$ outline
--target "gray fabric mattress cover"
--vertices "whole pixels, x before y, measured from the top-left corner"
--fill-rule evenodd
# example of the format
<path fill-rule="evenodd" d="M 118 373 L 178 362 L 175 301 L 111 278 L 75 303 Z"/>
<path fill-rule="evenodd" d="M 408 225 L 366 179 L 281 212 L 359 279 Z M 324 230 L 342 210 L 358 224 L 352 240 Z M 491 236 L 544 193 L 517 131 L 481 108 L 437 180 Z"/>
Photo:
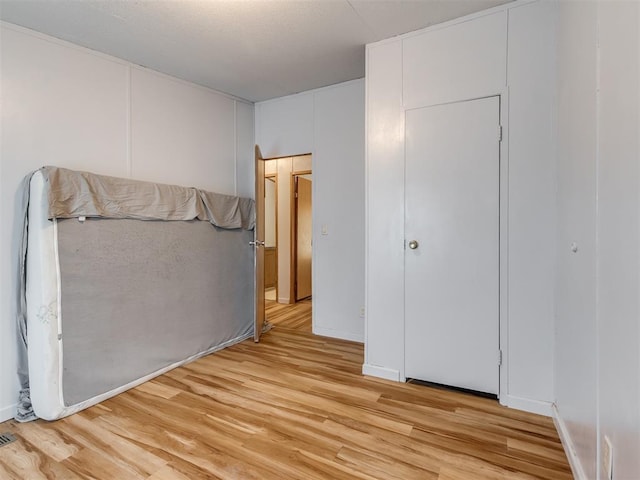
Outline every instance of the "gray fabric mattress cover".
<path fill-rule="evenodd" d="M 203 191 L 194 188 L 163 185 L 104 176 L 53 167 L 44 167 L 40 171 L 46 180 L 49 219 L 56 223 L 62 334 L 59 339 L 63 361 L 61 393 L 65 406 L 80 404 L 173 365 L 250 336 L 253 330 L 254 252 L 249 243 L 254 238 L 255 208 L 253 200 Z M 20 402 L 16 419 L 23 422 L 34 418 L 29 399 L 27 308 L 24 291 L 28 282 L 38 282 L 37 278 L 26 278 L 29 189 L 30 174 L 23 183 L 24 225 L 19 277 L 21 287 L 18 302 Z"/>

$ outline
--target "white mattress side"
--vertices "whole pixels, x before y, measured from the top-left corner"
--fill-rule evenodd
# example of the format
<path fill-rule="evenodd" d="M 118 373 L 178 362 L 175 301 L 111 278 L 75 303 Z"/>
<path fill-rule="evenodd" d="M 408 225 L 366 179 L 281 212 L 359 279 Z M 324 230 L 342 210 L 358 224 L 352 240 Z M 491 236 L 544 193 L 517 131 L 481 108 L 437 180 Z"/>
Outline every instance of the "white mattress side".
<path fill-rule="evenodd" d="M 58 264 L 54 221 L 48 220 L 48 199 L 44 175 L 39 171 L 32 176 L 30 184 L 29 219 L 28 242 L 26 270 L 26 287 L 28 354 L 31 399 L 35 414 L 39 417 L 48 420 L 58 419 L 64 410 L 61 388 L 61 364 L 62 346 L 60 336 L 60 318 Z"/>

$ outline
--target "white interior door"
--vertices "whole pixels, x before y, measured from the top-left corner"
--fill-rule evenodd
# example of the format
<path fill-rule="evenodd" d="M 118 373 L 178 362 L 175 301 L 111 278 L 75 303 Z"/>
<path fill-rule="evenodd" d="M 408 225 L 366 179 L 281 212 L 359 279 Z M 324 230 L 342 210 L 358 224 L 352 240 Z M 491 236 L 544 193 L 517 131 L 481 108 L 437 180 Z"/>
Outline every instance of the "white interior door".
<path fill-rule="evenodd" d="M 499 373 L 499 96 L 412 110 L 406 112 L 405 285 L 405 377 L 417 379 L 494 394 L 498 393 Z"/>

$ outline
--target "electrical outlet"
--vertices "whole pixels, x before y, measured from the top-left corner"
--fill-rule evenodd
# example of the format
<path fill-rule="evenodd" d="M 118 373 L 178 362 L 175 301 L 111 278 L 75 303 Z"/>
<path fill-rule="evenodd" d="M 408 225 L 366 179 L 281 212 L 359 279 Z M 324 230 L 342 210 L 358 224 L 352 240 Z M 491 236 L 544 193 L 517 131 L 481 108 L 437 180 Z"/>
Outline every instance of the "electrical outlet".
<path fill-rule="evenodd" d="M 365 314 L 365 308 L 363 305 L 361 308 L 360 306 L 360 311 L 359 316 L 362 318 L 364 318 Z"/>
<path fill-rule="evenodd" d="M 610 440 L 608 436 L 604 436 L 602 444 L 602 467 L 605 474 L 605 480 L 613 480 L 613 448 Z"/>

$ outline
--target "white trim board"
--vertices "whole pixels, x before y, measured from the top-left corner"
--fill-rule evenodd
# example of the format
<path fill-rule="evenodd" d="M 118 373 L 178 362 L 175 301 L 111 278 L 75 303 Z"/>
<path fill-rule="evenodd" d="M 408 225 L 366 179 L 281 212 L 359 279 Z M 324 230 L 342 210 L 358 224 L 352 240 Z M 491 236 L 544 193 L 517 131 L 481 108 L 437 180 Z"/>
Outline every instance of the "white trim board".
<path fill-rule="evenodd" d="M 16 403 L 9 405 L 0 409 L 0 422 L 3 422 L 11 419 L 15 416 L 17 409 L 17 403 Z"/>
<path fill-rule="evenodd" d="M 397 370 L 365 363 L 362 368 L 363 375 L 372 376 L 389 380 L 400 382 L 400 372 Z"/>
<path fill-rule="evenodd" d="M 549 402 L 531 399 L 509 395 L 505 395 L 504 398 L 505 402 L 504 403 L 507 407 L 527 412 L 550 417 L 552 416 L 552 410 L 553 404 Z"/>
<path fill-rule="evenodd" d="M 560 414 L 556 405 L 552 404 L 551 408 L 552 412 L 552 417 L 563 447 L 571 468 L 573 475 L 576 480 L 588 480 L 579 458 L 576 453 L 575 447 L 572 441 L 565 423 L 560 416 Z"/>
<path fill-rule="evenodd" d="M 313 326 L 312 331 L 313 334 L 316 335 L 351 341 L 360 343 L 364 343 L 364 335 L 327 328 Z"/>

